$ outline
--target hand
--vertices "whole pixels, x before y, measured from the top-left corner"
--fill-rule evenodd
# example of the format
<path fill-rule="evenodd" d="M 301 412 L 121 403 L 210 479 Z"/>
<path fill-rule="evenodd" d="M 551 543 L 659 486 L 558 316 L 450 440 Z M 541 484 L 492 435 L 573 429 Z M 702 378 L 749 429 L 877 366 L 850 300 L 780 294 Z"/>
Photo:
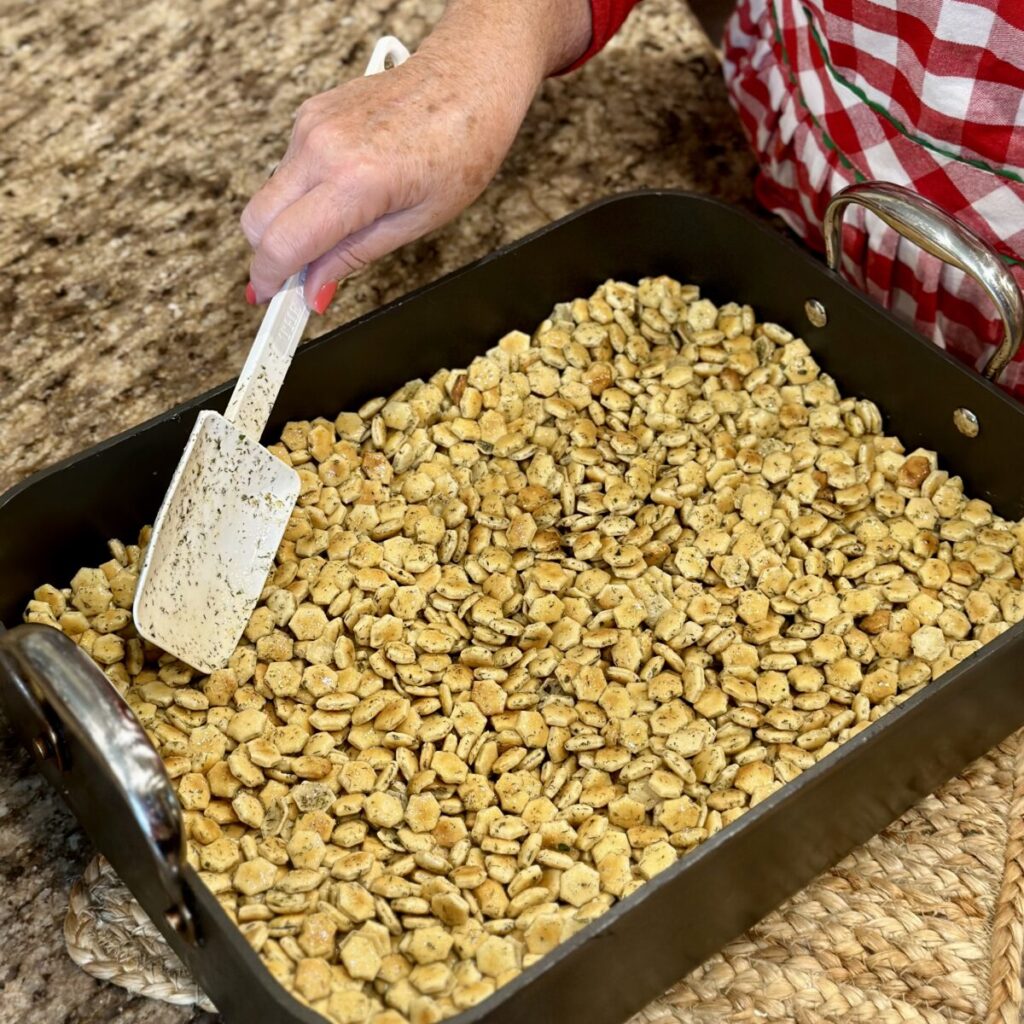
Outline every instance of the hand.
<path fill-rule="evenodd" d="M 309 305 L 322 314 L 333 297 L 338 280 L 455 217 L 483 191 L 511 146 L 537 86 L 546 74 L 572 61 L 563 57 L 566 45 L 582 53 L 589 30 L 589 4 L 580 0 L 463 0 L 452 3 L 442 23 L 405 64 L 384 73 L 351 81 L 307 101 L 300 107 L 286 154 L 273 177 L 253 197 L 242 214 L 242 228 L 254 250 L 250 268 L 249 301 L 266 302 L 291 274 L 308 265 L 305 293 Z M 542 34 L 550 30 L 530 7 L 549 10 L 568 40 L 554 47 Z M 571 10 L 577 23 L 568 33 L 563 23 Z"/>
<path fill-rule="evenodd" d="M 306 101 L 299 110 L 289 148 L 276 173 L 252 199 L 242 215 L 242 228 L 254 250 L 249 276 L 258 302 L 269 299 L 288 276 L 307 264 L 306 300 L 320 312 L 335 282 L 407 242 L 443 224 L 471 203 L 486 187 L 515 138 L 520 114 L 532 94 L 533 82 L 514 83 L 515 101 L 507 104 L 457 78 L 454 70 L 429 57 L 415 56 L 401 66 L 375 76 L 354 80 Z"/>

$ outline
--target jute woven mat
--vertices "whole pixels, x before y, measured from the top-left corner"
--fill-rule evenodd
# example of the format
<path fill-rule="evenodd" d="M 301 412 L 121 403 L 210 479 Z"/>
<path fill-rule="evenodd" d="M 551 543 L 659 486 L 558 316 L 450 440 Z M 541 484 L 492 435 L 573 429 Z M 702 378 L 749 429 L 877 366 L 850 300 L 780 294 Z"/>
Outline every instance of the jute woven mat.
<path fill-rule="evenodd" d="M 1024 730 L 971 765 L 964 774 L 927 799 L 641 1011 L 631 1024 L 744 1024 L 767 1021 L 800 1024 L 875 1022 L 1020 1024 L 1023 1018 L 1021 971 L 1024 948 Z M 96 859 L 73 890 L 64 932 L 71 957 L 90 974 L 152 998 L 213 1008 L 105 861 Z"/>

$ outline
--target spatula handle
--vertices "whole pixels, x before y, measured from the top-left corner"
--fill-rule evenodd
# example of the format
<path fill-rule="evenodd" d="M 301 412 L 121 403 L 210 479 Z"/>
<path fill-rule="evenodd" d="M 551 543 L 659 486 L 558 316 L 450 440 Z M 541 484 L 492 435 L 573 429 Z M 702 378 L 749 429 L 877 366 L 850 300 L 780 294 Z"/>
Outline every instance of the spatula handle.
<path fill-rule="evenodd" d="M 270 414 L 308 320 L 310 312 L 303 295 L 306 269 L 288 279 L 271 301 L 254 343 L 250 350 L 225 412 L 225 418 L 255 442 L 259 442 L 269 420 Z M 386 36 L 377 41 L 364 75 L 369 76 L 386 70 L 389 60 L 392 66 L 401 65 L 411 54 L 396 37 Z"/>
<path fill-rule="evenodd" d="M 310 315 L 303 292 L 306 273 L 304 269 L 288 279 L 271 301 L 239 377 L 224 414 L 225 418 L 255 442 L 259 442 Z"/>

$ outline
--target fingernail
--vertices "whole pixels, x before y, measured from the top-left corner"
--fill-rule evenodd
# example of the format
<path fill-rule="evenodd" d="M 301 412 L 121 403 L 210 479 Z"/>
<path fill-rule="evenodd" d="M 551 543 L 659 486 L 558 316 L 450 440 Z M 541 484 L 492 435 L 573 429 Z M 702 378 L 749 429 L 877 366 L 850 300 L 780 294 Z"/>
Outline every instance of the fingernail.
<path fill-rule="evenodd" d="M 257 301 L 255 290 L 251 282 L 249 282 L 246 287 L 245 292 L 246 301 L 251 305 L 255 305 Z"/>
<path fill-rule="evenodd" d="M 321 287 L 316 296 L 313 307 L 317 313 L 322 315 L 327 309 L 333 299 L 337 289 L 337 282 L 329 282 Z"/>

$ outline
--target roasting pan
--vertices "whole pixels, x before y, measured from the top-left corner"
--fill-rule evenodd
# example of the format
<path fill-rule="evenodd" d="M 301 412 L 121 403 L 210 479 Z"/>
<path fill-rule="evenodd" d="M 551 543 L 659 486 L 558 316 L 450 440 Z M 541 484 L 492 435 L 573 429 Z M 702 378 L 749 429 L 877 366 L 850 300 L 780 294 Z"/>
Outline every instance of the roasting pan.
<path fill-rule="evenodd" d="M 919 445 L 939 451 L 945 468 L 963 476 L 968 494 L 986 499 L 1006 518 L 1024 516 L 1024 410 L 997 388 L 882 312 L 817 260 L 750 216 L 709 198 L 654 190 L 604 200 L 300 349 L 277 403 L 268 437 L 289 419 L 331 415 L 442 367 L 462 367 L 512 328 L 532 328 L 560 301 L 587 294 L 609 277 L 628 280 L 661 273 L 698 284 L 711 299 L 750 302 L 762 319 L 775 320 L 801 335 L 844 393 L 872 398 L 909 450 Z M 9 717 L 38 764 L 219 1009 L 226 1024 L 324 1024 L 278 985 L 184 860 L 180 809 L 156 751 L 98 669 L 55 629 L 16 625 L 35 585 L 66 582 L 79 566 L 103 562 L 108 538 L 134 539 L 140 526 L 152 520 L 199 409 L 223 409 L 232 385 L 225 385 L 34 476 L 0 498 L 0 624 L 0 689 Z M 696 849 L 479 1005 L 452 1019 L 460 1024 L 531 1022 L 613 1024 L 623 1020 L 1024 722 L 1024 623 L 1012 628 Z M 1007 326 L 1004 360 L 1021 331 L 1020 295 L 996 259 L 940 215 L 889 186 L 857 187 L 834 204 L 826 227 L 834 262 L 843 204 L 859 201 L 932 250 L 975 273 L 992 295 Z"/>

